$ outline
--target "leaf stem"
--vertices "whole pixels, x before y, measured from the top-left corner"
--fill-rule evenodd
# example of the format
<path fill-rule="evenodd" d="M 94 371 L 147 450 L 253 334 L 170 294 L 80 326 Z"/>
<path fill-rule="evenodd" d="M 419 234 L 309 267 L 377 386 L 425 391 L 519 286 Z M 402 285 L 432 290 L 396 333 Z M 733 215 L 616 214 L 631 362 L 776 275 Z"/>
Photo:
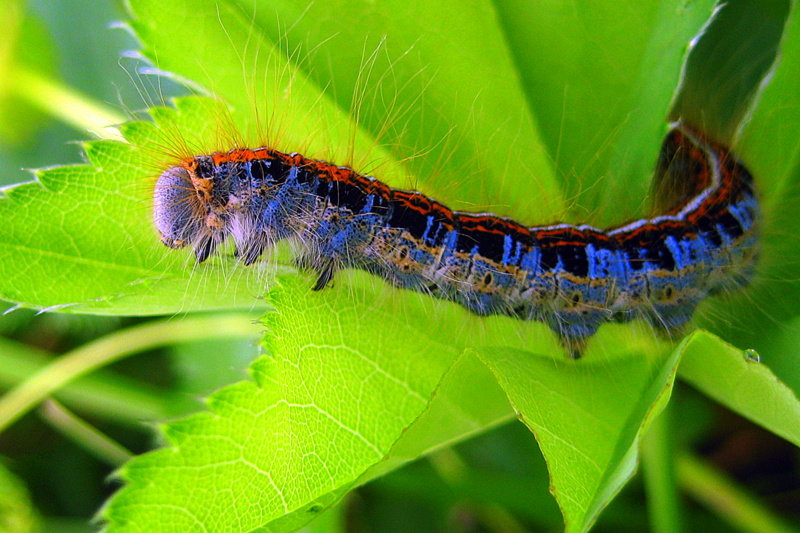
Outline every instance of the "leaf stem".
<path fill-rule="evenodd" d="M 116 125 L 126 121 L 125 116 L 117 112 L 112 108 L 94 100 L 61 83 L 34 71 L 19 66 L 15 68 L 10 85 L 15 94 L 46 113 L 67 124 L 80 130 L 87 130 L 100 139 L 124 140 Z"/>
<path fill-rule="evenodd" d="M 676 481 L 673 444 L 671 433 L 671 409 L 667 405 L 662 412 L 652 423 L 642 443 L 642 460 L 644 480 L 648 503 L 648 512 L 651 530 L 655 533 L 677 533 L 682 532 L 680 506 Z"/>
<path fill-rule="evenodd" d="M 758 501 L 756 497 L 739 487 L 730 479 L 706 462 L 688 452 L 678 454 L 676 461 L 677 478 L 680 486 L 700 502 L 704 504 L 733 526 L 742 531 L 757 533 L 797 533 L 798 530 L 786 524 Z"/>
<path fill-rule="evenodd" d="M 115 467 L 120 466 L 134 455 L 124 447 L 70 411 L 53 399 L 47 399 L 40 410 L 41 416 L 54 427 L 69 438 L 101 460 Z"/>
<path fill-rule="evenodd" d="M 85 376 L 65 386 L 54 394 L 58 399 L 73 408 L 78 408 L 98 417 L 120 423 L 142 427 L 141 420 L 159 420 L 189 408 L 194 401 L 183 396 L 154 387 L 148 384 L 106 371 L 100 371 L 90 376 Z M 0 338 L 0 388 L 6 389 L 11 388 L 24 381 L 52 362 L 54 358 L 53 354 L 4 338 Z"/>
<path fill-rule="evenodd" d="M 76 378 L 131 354 L 165 345 L 211 338 L 258 338 L 258 328 L 254 326 L 252 316 L 243 314 L 228 314 L 196 317 L 181 320 L 169 319 L 151 322 L 112 333 L 67 353 L 0 398 L 0 432 L 29 410 L 59 389 Z"/>

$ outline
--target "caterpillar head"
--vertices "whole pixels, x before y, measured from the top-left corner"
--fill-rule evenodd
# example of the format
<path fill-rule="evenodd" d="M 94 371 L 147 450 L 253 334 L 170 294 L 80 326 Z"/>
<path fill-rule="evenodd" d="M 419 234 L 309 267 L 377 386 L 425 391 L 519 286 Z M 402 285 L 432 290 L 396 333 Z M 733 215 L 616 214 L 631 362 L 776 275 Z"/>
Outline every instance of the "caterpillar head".
<path fill-rule="evenodd" d="M 171 248 L 180 248 L 192 244 L 199 262 L 205 260 L 225 237 L 230 208 L 230 195 L 225 184 L 216 179 L 200 158 L 192 158 L 163 172 L 157 180 L 154 191 L 153 220 L 164 244 Z"/>
<path fill-rule="evenodd" d="M 164 244 L 172 248 L 180 248 L 195 240 L 196 236 L 201 232 L 202 206 L 196 194 L 189 175 L 186 169 L 180 166 L 174 166 L 163 172 L 157 181 L 154 191 L 154 199 L 153 220 Z"/>

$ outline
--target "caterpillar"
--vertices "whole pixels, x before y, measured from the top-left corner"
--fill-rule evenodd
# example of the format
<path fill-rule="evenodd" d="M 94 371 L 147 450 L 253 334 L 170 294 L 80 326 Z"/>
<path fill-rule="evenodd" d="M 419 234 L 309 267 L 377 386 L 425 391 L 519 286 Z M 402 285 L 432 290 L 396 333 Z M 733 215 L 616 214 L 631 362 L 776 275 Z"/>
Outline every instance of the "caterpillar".
<path fill-rule="evenodd" d="M 350 168 L 262 147 L 187 157 L 164 171 L 155 184 L 153 218 L 163 243 L 172 249 L 192 245 L 198 263 L 206 260 L 229 235 L 234 239 L 238 259 L 248 266 L 279 241 L 290 238 L 298 243 L 297 266 L 317 272 L 315 290 L 322 290 L 341 268 L 363 269 L 399 287 L 457 303 L 478 315 L 499 314 L 546 323 L 558 336 L 569 357 L 580 358 L 590 337 L 607 321 L 626 322 L 643 317 L 660 333 L 671 336 L 683 331 L 701 300 L 722 290 L 746 285 L 756 270 L 759 206 L 750 171 L 725 147 L 693 128 L 676 122 L 665 137 L 656 167 L 652 186 L 663 212 L 604 230 L 587 225 L 557 224 L 530 227 L 495 214 L 454 211 L 423 193 L 392 188 L 373 177 L 362 175 Z"/>

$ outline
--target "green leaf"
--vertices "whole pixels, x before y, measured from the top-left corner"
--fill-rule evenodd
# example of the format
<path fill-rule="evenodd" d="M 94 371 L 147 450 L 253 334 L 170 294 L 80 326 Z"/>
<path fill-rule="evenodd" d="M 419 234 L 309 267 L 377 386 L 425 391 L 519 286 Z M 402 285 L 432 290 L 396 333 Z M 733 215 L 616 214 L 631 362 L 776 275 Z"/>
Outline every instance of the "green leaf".
<path fill-rule="evenodd" d="M 800 16 L 795 8 L 788 19 L 781 44 L 781 51 L 768 83 L 763 89 L 750 119 L 744 126 L 740 143 L 742 152 L 757 177 L 765 195 L 766 227 L 768 235 L 774 231 L 774 225 L 796 220 L 796 217 L 782 216 L 780 206 L 787 198 L 792 199 L 792 187 L 800 174 L 800 144 L 798 133 L 800 129 Z"/>
<path fill-rule="evenodd" d="M 400 186 L 420 186 L 456 207 L 489 208 L 510 214 L 537 213 L 529 222 L 544 221 L 563 210 L 563 201 L 535 125 L 547 130 L 551 159 L 571 158 L 563 169 L 583 168 L 592 161 L 622 116 L 632 142 L 623 156 L 644 168 L 617 173 L 608 185 L 628 191 L 630 178 L 643 184 L 657 152 L 663 117 L 678 79 L 683 48 L 710 12 L 710 0 L 674 9 L 636 3 L 637 17 L 627 17 L 635 3 L 613 3 L 587 11 L 576 21 L 572 12 L 545 6 L 540 16 L 519 5 L 517 18 L 510 7 L 481 4 L 438 6 L 426 14 L 398 6 L 346 2 L 318 4 L 285 2 L 261 5 L 205 0 L 175 2 L 166 7 L 151 0 L 132 1 L 133 27 L 156 66 L 207 88 L 233 109 L 179 102 L 177 115 L 166 109 L 153 110 L 156 127 L 138 123 L 123 129 L 131 146 L 103 143 L 87 144 L 88 166 L 44 171 L 38 175 L 44 188 L 59 189 L 57 197 L 28 185 L 7 192 L 11 200 L 0 212 L 19 220 L 0 243 L 6 243 L 4 264 L 32 264 L 24 275 L 8 267 L 0 283 L 0 297 L 33 307 L 63 306 L 72 311 L 137 314 L 247 306 L 260 291 L 254 277 L 228 266 L 232 261 L 219 258 L 209 267 L 189 269 L 190 258 L 158 248 L 149 219 L 149 192 L 154 176 L 169 164 L 167 153 L 184 155 L 229 147 L 232 139 L 245 144 L 260 144 L 266 136 L 290 151 L 305 147 L 307 155 L 325 156 L 340 163 L 379 162 L 380 177 Z M 595 117 L 599 94 L 616 102 L 606 117 L 587 127 L 579 117 Z M 560 32 L 519 32 L 514 23 L 566 28 L 579 35 Z M 529 72 L 529 64 L 544 65 L 553 58 L 571 67 Z M 614 34 L 625 35 L 606 48 L 591 44 L 611 38 L 606 23 L 614 22 Z M 556 87 L 566 82 L 571 88 L 569 105 L 556 105 L 563 92 Z M 214 263 L 235 271 L 221 283 Z M 332 12 L 338 23 L 334 36 L 325 27 Z M 625 167 L 606 150 L 608 167 Z M 561 107 L 569 110 L 569 120 L 550 114 Z M 519 36 L 533 33 L 545 40 L 530 42 Z M 567 123 L 569 135 L 553 134 Z M 469 179 L 475 168 L 481 169 L 480 179 Z M 503 33 L 515 39 L 509 51 Z M 460 39 L 463 34 L 481 35 L 480 39 Z M 174 24 L 174 20 L 191 20 L 192 24 Z M 522 55 L 538 59 L 523 64 Z"/>
<path fill-rule="evenodd" d="M 689 57 L 683 85 L 673 108 L 673 115 L 701 127 L 710 137 L 729 144 L 740 126 L 765 75 L 773 65 L 788 14 L 793 4 L 793 0 L 761 0 L 757 1 L 736 1 L 720 3 L 713 19 L 705 30 Z"/>
<path fill-rule="evenodd" d="M 794 7 L 787 21 L 780 52 L 767 84 L 763 86 L 750 118 L 743 126 L 737 149 L 753 174 L 762 199 L 763 219 L 761 230 L 760 255 L 757 274 L 751 286 L 732 298 L 711 300 L 704 308 L 706 316 L 699 323 L 706 329 L 742 349 L 753 348 L 761 354 L 763 362 L 772 368 L 783 381 L 800 391 L 800 367 L 796 364 L 797 345 L 777 343 L 790 329 L 784 323 L 800 314 L 800 283 L 800 264 L 796 259 L 800 254 L 800 241 L 794 237 L 800 230 L 800 218 L 796 216 L 800 208 L 800 117 L 800 12 Z"/>
<path fill-rule="evenodd" d="M 470 349 L 463 347 L 470 344 L 469 340 L 454 335 L 449 341 L 460 348 L 461 353 L 441 378 L 425 409 L 395 442 L 389 456 L 363 474 L 361 478 L 364 482 L 377 477 L 407 462 L 508 421 L 514 416 L 505 394 L 490 371 Z M 501 340 L 505 334 L 498 331 L 491 335 Z"/>
<path fill-rule="evenodd" d="M 797 368 L 797 350 L 800 345 L 800 317 L 796 317 L 786 323 L 779 334 L 771 337 L 767 343 L 759 347 L 760 353 L 765 354 L 762 359 L 775 374 L 796 394 L 800 394 L 800 372 Z"/>
<path fill-rule="evenodd" d="M 365 275 L 353 275 L 348 283 L 317 294 L 308 292 L 308 284 L 289 277 L 270 293 L 270 302 L 278 311 L 267 314 L 266 356 L 253 365 L 254 383 L 235 384 L 209 397 L 212 412 L 165 425 L 168 448 L 134 459 L 121 473 L 127 483 L 105 510 L 110 529 L 159 531 L 159 523 L 184 528 L 214 520 L 276 530 L 296 528 L 353 487 L 432 450 L 507 420 L 511 414 L 506 394 L 515 402 L 535 390 L 533 406 L 516 407 L 524 414 L 537 409 L 550 415 L 538 437 L 551 467 L 552 484 L 569 520 L 588 525 L 633 471 L 639 429 L 665 401 L 674 371 L 675 357 L 641 358 L 642 346 L 635 336 L 625 345 L 633 357 L 566 363 L 522 351 L 541 327 L 526 333 L 511 319 L 471 317 L 457 306 L 407 293 L 390 304 L 379 305 L 386 294 Z M 597 410 L 604 423 L 594 432 L 586 433 L 585 411 L 570 409 L 576 401 Z M 469 345 L 515 345 L 481 350 L 479 360 Z M 427 327 L 433 315 L 445 335 L 436 334 Z M 590 460 L 575 461 L 574 448 L 584 448 Z M 576 493 L 587 499 L 574 507 L 569 503 Z M 557 445 L 549 445 L 549 435 L 563 433 Z M 502 364 L 512 358 L 523 369 Z M 172 504 L 166 508 L 160 504 L 167 496 Z M 547 394 L 538 393 L 536 383 L 547 389 Z M 599 473 L 596 460 L 605 466 Z"/>
<path fill-rule="evenodd" d="M 570 364 L 538 357 L 527 351 L 510 350 L 481 350 L 481 357 L 492 370 L 506 392 L 519 417 L 534 433 L 548 464 L 551 482 L 551 489 L 562 511 L 568 532 L 587 531 L 603 509 L 635 472 L 638 456 L 638 445 L 644 429 L 658 414 L 669 399 L 679 358 L 677 353 L 645 357 L 635 352 L 631 358 L 610 360 L 597 359 Z"/>
<path fill-rule="evenodd" d="M 411 293 L 395 309 L 377 305 L 383 296 L 365 276 L 319 294 L 309 294 L 308 284 L 289 277 L 270 293 L 270 303 L 278 310 L 265 316 L 269 331 L 264 346 L 269 354 L 252 365 L 253 382 L 235 383 L 208 398 L 209 412 L 166 424 L 163 428 L 169 447 L 136 458 L 121 470 L 127 485 L 115 495 L 104 514 L 110 530 L 143 531 L 191 530 L 214 524 L 220 528 L 288 530 L 304 524 L 356 484 L 414 457 L 427 449 L 509 418 L 509 406 L 502 392 L 480 396 L 480 414 L 463 413 L 464 384 L 480 385 L 485 367 L 463 363 L 463 339 L 436 336 L 427 328 L 430 302 Z M 441 302 L 435 310 L 451 332 L 462 328 L 463 310 Z M 515 324 L 506 319 L 502 332 L 493 332 L 495 340 L 503 338 Z M 439 419 L 448 421 L 438 428 L 432 424 Z M 489 392 L 498 387 L 488 379 Z M 416 438 L 404 438 L 416 430 Z M 418 419 L 420 425 L 407 430 Z M 296 317 L 306 312 L 304 321 Z"/>
<path fill-rule="evenodd" d="M 39 531 L 39 522 L 25 487 L 4 465 L 0 462 L 0 531 L 7 533 L 34 533 Z"/>
<path fill-rule="evenodd" d="M 684 2 L 645 2 L 630 0 L 607 2 L 532 2 L 518 0 L 496 3 L 518 70 L 524 82 L 529 108 L 534 110 L 549 152 L 563 176 L 567 198 L 577 198 L 576 205 L 581 209 L 575 218 L 585 221 L 589 212 L 595 224 L 615 224 L 640 212 L 665 129 L 665 120 L 679 80 L 681 64 L 688 45 L 711 15 L 715 2 L 711 0 Z"/>
<path fill-rule="evenodd" d="M 767 366 L 758 363 L 758 353 L 742 351 L 728 344 L 710 333 L 698 330 L 687 338 L 676 351 L 684 353 L 679 372 L 680 377 L 723 405 L 800 447 L 800 401 L 795 393 L 779 380 Z"/>

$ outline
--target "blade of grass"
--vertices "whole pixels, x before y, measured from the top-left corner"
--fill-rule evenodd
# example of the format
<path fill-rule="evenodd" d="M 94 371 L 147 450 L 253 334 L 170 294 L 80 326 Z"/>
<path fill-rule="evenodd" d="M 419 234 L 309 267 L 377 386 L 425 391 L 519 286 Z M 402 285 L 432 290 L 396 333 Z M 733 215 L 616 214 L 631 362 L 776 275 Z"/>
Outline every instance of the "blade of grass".
<path fill-rule="evenodd" d="M 756 497 L 735 484 L 732 480 L 707 463 L 689 453 L 683 453 L 677 456 L 676 465 L 678 484 L 696 499 L 705 505 L 737 529 L 748 532 L 759 533 L 796 533 L 800 530 L 787 524 L 760 503 Z"/>
<path fill-rule="evenodd" d="M 206 338 L 249 337 L 254 339 L 258 338 L 258 328 L 253 325 L 252 317 L 244 314 L 229 314 L 188 318 L 183 320 L 167 319 L 148 323 L 115 332 L 83 346 L 66 354 L 0 398 L 0 432 L 37 404 L 74 379 L 129 355 L 160 346 Z"/>
<path fill-rule="evenodd" d="M 197 406 L 197 402 L 182 395 L 178 395 L 108 371 L 102 371 L 79 379 L 65 386 L 55 393 L 55 397 L 70 406 L 104 419 L 141 428 L 141 421 L 161 420 L 179 413 L 189 411 L 191 406 Z M 12 388 L 40 371 L 53 361 L 54 355 L 8 339 L 0 338 L 0 389 Z"/>
<path fill-rule="evenodd" d="M 87 130 L 96 137 L 103 139 L 125 140 L 115 125 L 125 121 L 126 117 L 107 106 L 55 80 L 36 72 L 23 68 L 19 68 L 14 71 L 11 81 L 11 87 L 16 95 L 44 112 L 65 123 L 79 130 Z"/>
<path fill-rule="evenodd" d="M 134 455 L 124 447 L 81 418 L 70 411 L 58 402 L 52 399 L 47 399 L 39 411 L 43 419 L 61 433 L 100 460 L 115 467 L 121 466 Z"/>

